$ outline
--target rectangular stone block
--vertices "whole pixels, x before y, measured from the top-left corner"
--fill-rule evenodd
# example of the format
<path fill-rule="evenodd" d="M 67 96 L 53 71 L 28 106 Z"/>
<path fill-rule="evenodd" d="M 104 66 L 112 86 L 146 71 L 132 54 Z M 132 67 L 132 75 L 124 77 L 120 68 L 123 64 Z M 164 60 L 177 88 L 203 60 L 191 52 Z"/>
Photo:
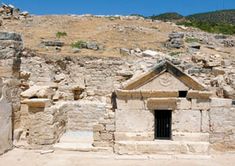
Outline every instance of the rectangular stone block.
<path fill-rule="evenodd" d="M 105 131 L 103 130 L 105 129 L 103 124 L 96 124 L 98 125 L 94 125 L 93 130 L 95 132 Z"/>
<path fill-rule="evenodd" d="M 211 107 L 232 107 L 232 99 L 228 99 L 218 98 L 211 98 Z"/>
<path fill-rule="evenodd" d="M 109 140 L 113 140 L 113 134 L 109 133 L 101 133 L 101 139 L 106 141 Z"/>
<path fill-rule="evenodd" d="M 172 114 L 172 131 L 175 132 L 200 132 L 201 130 L 201 114 L 199 110 L 174 110 Z"/>
<path fill-rule="evenodd" d="M 177 98 L 151 98 L 147 100 L 147 106 L 149 110 L 157 110 L 155 109 L 159 110 L 161 109 L 165 110 L 163 109 L 170 110 L 175 110 L 175 109 L 177 105 Z"/>
<path fill-rule="evenodd" d="M 133 99 L 127 100 L 117 99 L 117 107 L 118 109 L 127 110 L 143 109 L 146 109 L 146 101 L 137 99 Z"/>
<path fill-rule="evenodd" d="M 191 101 L 186 99 L 187 98 L 180 98 L 182 99 L 178 99 L 177 102 L 177 109 L 180 110 L 187 110 L 191 109 L 192 105 Z"/>
<path fill-rule="evenodd" d="M 154 112 L 149 110 L 116 110 L 116 117 L 115 121 L 116 125 L 116 131 L 119 132 L 150 132 L 154 130 Z"/>
<path fill-rule="evenodd" d="M 191 100 L 192 102 L 192 109 L 196 110 L 194 109 L 202 110 L 206 110 L 210 109 L 211 105 L 210 104 L 210 100 L 200 99 L 193 99 Z"/>

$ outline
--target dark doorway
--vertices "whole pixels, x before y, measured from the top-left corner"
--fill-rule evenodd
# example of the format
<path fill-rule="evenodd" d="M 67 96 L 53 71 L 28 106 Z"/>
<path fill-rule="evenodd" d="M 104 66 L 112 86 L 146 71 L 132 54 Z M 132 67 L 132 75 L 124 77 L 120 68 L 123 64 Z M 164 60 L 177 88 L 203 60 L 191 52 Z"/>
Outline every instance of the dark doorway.
<path fill-rule="evenodd" d="M 171 125 L 172 115 L 172 111 L 170 110 L 156 110 L 155 113 L 155 139 L 157 139 L 170 140 L 171 138 Z"/>

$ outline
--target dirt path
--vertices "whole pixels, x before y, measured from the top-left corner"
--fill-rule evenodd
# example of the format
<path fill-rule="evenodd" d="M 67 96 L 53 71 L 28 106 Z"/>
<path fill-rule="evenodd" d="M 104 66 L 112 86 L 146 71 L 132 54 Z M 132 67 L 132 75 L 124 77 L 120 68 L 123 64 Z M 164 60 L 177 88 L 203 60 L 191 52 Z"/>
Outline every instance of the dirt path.
<path fill-rule="evenodd" d="M 101 166 L 109 165 L 116 166 L 143 166 L 141 165 L 148 166 L 154 166 L 158 165 L 171 166 L 209 166 L 207 165 L 216 166 L 231 166 L 235 165 L 235 154 L 230 154 L 214 155 L 210 157 L 199 157 L 191 156 L 192 157 L 185 156 L 173 156 L 175 157 L 167 156 L 153 156 L 149 157 L 143 156 L 119 156 L 110 154 L 90 153 L 69 152 L 61 151 L 56 151 L 53 153 L 41 155 L 38 151 L 30 151 L 24 150 L 16 149 L 11 151 L 4 155 L 0 156 L 0 166 L 60 166 L 94 166 L 92 165 Z"/>

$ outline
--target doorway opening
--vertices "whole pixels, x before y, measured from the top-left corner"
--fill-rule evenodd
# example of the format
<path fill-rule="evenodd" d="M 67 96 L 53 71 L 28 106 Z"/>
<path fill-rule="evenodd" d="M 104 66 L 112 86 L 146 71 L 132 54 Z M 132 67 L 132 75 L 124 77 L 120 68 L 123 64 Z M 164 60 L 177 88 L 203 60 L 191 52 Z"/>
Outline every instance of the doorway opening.
<path fill-rule="evenodd" d="M 155 139 L 168 140 L 172 139 L 171 138 L 171 131 L 172 115 L 172 111 L 170 110 L 156 110 L 155 113 Z"/>

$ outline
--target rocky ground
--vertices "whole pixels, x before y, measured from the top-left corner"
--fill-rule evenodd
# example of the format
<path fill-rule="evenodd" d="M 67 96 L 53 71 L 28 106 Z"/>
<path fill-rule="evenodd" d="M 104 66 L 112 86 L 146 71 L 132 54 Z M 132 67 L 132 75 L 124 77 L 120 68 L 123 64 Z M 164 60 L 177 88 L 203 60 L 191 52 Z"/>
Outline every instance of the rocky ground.
<path fill-rule="evenodd" d="M 33 151 L 16 149 L 0 157 L 0 166 L 6 166 L 4 165 L 13 166 L 17 165 L 32 166 L 38 166 L 42 165 L 47 166 L 65 166 L 69 165 L 74 166 L 78 165 L 81 166 L 90 166 L 94 165 L 99 166 L 111 165 L 116 166 L 122 165 L 123 166 L 137 166 L 146 165 L 150 166 L 161 165 L 168 166 L 175 165 L 188 166 L 186 165 L 197 166 L 220 166 L 224 165 L 229 166 L 233 166 L 235 161 L 235 154 L 223 154 L 215 155 L 207 157 L 203 156 L 160 156 L 162 155 L 154 156 L 120 156 L 107 154 L 93 153 L 85 153 L 73 152 L 57 151 L 52 153 L 44 154 L 40 154 L 40 151 Z"/>
<path fill-rule="evenodd" d="M 235 53 L 234 42 L 234 36 L 229 36 L 217 35 L 205 33 L 195 29 L 178 26 L 173 23 L 167 23 L 159 21 L 155 21 L 144 19 L 139 17 L 121 16 L 93 16 L 89 15 L 77 16 L 65 16 L 67 15 L 59 16 L 52 15 L 50 16 L 30 16 L 19 19 L 3 19 L 0 29 L 2 31 L 13 31 L 22 34 L 24 42 L 26 48 L 33 50 L 37 52 L 55 56 L 70 55 L 80 56 L 84 55 L 99 56 L 121 56 L 124 54 L 120 54 L 120 49 L 125 48 L 129 50 L 133 50 L 137 49 L 142 51 L 147 50 L 161 51 L 169 54 L 173 56 L 180 56 L 192 54 L 190 47 L 191 48 L 197 42 L 200 46 L 200 52 L 214 54 L 218 53 L 225 57 Z M 169 49 L 169 47 L 165 47 L 170 35 L 173 31 L 184 33 L 183 46 Z M 75 43 L 78 41 L 89 42 L 91 46 L 86 49 L 75 50 L 70 44 Z M 59 32 L 64 32 L 67 34 L 62 36 L 55 35 Z"/>

